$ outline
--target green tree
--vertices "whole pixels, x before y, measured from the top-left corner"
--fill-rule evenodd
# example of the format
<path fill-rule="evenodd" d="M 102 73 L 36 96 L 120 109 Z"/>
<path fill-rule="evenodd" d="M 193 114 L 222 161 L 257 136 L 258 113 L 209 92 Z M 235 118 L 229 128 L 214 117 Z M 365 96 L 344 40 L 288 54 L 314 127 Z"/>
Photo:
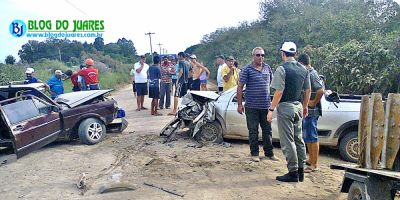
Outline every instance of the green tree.
<path fill-rule="evenodd" d="M 17 60 L 13 57 L 15 56 L 9 55 L 8 55 L 5 60 L 5 63 L 10 65 L 14 65 L 16 61 Z"/>
<path fill-rule="evenodd" d="M 100 37 L 96 37 L 94 42 L 93 45 L 98 51 L 103 51 L 104 49 L 104 39 Z"/>
<path fill-rule="evenodd" d="M 214 67 L 215 55 L 221 54 L 235 56 L 241 66 L 251 62 L 251 50 L 257 46 L 264 47 L 266 56 L 265 61 L 274 68 L 281 64 L 279 48 L 284 41 L 292 41 L 296 43 L 300 52 L 309 52 L 313 62 L 313 66 L 326 76 L 329 87 L 343 92 L 355 94 L 367 94 L 373 92 L 379 92 L 384 93 L 393 92 L 398 84 L 398 66 L 400 54 L 400 26 L 399 5 L 392 0 L 373 1 L 355 0 L 261 0 L 260 5 L 260 20 L 252 23 L 243 23 L 237 27 L 219 29 L 212 33 L 206 34 L 201 42 L 192 52 L 205 61 L 207 66 L 211 66 L 211 72 L 217 71 Z"/>

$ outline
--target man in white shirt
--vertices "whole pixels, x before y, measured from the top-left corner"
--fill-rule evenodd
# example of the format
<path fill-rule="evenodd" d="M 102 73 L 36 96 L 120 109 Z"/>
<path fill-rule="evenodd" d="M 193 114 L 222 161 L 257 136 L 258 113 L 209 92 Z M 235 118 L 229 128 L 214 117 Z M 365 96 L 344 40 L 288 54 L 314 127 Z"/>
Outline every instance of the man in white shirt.
<path fill-rule="evenodd" d="M 217 76 L 217 80 L 218 92 L 221 93 L 223 92 L 223 84 L 222 69 L 227 66 L 225 62 L 225 57 L 223 55 L 219 55 L 215 58 L 218 60 L 216 60 L 218 67 Z"/>
<path fill-rule="evenodd" d="M 150 66 L 145 63 L 145 57 L 146 56 L 142 55 L 140 57 L 140 61 L 134 64 L 134 76 L 137 98 L 137 107 L 136 111 L 144 110 L 148 109 L 143 106 L 144 104 L 144 96 L 148 94 L 147 79 L 148 81 L 147 74 L 149 67 Z"/>

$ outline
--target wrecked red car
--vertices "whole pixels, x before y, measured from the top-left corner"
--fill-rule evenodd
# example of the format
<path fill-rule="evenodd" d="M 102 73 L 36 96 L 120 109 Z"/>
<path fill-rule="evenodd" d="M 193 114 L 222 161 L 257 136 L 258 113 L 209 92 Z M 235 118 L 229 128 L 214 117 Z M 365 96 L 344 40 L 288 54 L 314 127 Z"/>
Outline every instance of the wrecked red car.
<path fill-rule="evenodd" d="M 15 154 L 18 158 L 26 154 L 44 146 L 56 140 L 70 140 L 79 138 L 82 143 L 87 144 L 95 144 L 100 142 L 104 139 L 106 132 L 108 126 L 115 128 L 116 126 L 120 132 L 127 127 L 127 121 L 123 119 L 117 119 L 117 114 L 119 109 L 116 101 L 105 96 L 112 90 L 101 90 L 83 91 L 64 94 L 55 99 L 54 101 L 41 92 L 44 88 L 44 84 L 40 83 L 33 84 L 0 86 L 0 109 L 1 113 L 0 126 L 0 155 L 6 155 Z"/>

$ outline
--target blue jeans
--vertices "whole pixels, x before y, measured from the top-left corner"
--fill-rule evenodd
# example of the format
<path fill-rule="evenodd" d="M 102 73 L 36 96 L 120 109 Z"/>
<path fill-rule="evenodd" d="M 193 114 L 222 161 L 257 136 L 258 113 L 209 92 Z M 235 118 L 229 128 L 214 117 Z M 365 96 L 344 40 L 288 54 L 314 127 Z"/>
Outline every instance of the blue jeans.
<path fill-rule="evenodd" d="M 159 107 L 162 108 L 164 107 L 164 96 L 165 98 L 166 103 L 165 107 L 168 108 L 170 107 L 171 101 L 171 83 L 167 83 L 161 82 L 160 87 L 160 94 Z"/>
<path fill-rule="evenodd" d="M 99 84 L 90 84 L 89 87 L 90 90 L 99 90 L 100 89 Z"/>
<path fill-rule="evenodd" d="M 307 117 L 303 119 L 302 129 L 303 131 L 303 138 L 305 143 L 313 143 L 318 142 L 317 122 L 319 116 L 307 116 Z"/>

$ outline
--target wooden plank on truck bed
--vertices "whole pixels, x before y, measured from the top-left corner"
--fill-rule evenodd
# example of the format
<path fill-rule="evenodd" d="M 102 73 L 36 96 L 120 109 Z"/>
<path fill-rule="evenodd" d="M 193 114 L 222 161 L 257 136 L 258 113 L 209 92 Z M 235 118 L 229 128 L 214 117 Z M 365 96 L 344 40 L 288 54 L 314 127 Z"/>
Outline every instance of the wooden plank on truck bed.
<path fill-rule="evenodd" d="M 369 123 L 368 125 L 369 102 L 369 98 L 367 95 L 363 95 L 365 96 L 362 96 L 360 111 L 359 123 L 358 132 L 358 140 L 359 144 L 358 153 L 359 157 L 358 160 L 358 164 L 363 167 L 365 167 L 366 163 L 366 157 L 365 159 L 366 153 L 366 146 L 367 130 L 369 129 L 370 125 Z"/>
<path fill-rule="evenodd" d="M 373 93 L 371 97 L 371 102 L 372 110 L 370 107 L 370 114 L 372 114 L 372 116 L 370 116 L 371 124 L 371 144 L 370 148 L 371 168 L 373 169 L 377 169 L 378 167 L 378 163 L 380 159 L 382 151 L 383 144 L 384 122 L 384 110 L 382 100 L 382 95 L 378 93 Z"/>
<path fill-rule="evenodd" d="M 363 173 L 371 175 L 371 174 L 379 176 L 383 176 L 389 178 L 400 180 L 400 172 L 391 171 L 383 169 L 369 169 L 363 168 L 356 164 L 331 164 L 330 167 L 332 169 L 345 170 L 351 172 L 359 173 Z"/>
<path fill-rule="evenodd" d="M 400 144 L 400 94 L 396 94 L 390 93 L 387 100 L 386 107 L 385 125 L 384 138 L 384 146 L 382 156 L 383 167 L 389 169 L 393 169 L 393 164 L 395 160 L 399 150 Z"/>

